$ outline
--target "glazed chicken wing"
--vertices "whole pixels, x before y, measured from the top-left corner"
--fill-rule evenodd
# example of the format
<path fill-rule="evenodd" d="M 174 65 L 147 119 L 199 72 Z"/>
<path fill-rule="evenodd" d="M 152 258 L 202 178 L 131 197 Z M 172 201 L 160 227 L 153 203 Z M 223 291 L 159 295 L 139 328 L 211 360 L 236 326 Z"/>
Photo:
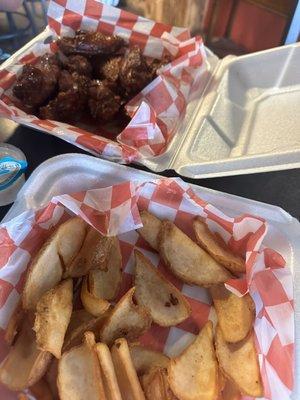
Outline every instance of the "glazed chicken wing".
<path fill-rule="evenodd" d="M 67 61 L 64 65 L 65 68 L 72 73 L 75 72 L 79 74 L 80 75 L 91 76 L 92 72 L 92 66 L 90 62 L 86 57 L 79 55 L 72 55 L 70 56 L 69 56 Z"/>
<path fill-rule="evenodd" d="M 119 76 L 121 85 L 129 96 L 137 93 L 143 89 L 152 79 L 153 74 L 141 52 L 141 50 L 137 47 L 133 47 L 125 56 L 122 62 Z"/>
<path fill-rule="evenodd" d="M 99 120 L 108 121 L 112 120 L 121 107 L 121 100 L 120 96 L 116 95 L 111 89 L 109 83 L 104 81 L 94 80 L 91 85 L 89 91 L 89 99 L 88 103 L 91 114 L 95 119 Z"/>
<path fill-rule="evenodd" d="M 21 74 L 18 78 L 13 90 L 13 94 L 27 106 L 31 106 L 34 107 L 42 105 L 55 91 L 60 72 L 59 62 L 55 56 L 46 54 L 34 65 L 25 65 Z"/>
<path fill-rule="evenodd" d="M 61 38 L 58 42 L 59 49 L 66 55 L 76 54 L 90 56 L 101 54 L 113 54 L 122 48 L 125 44 L 124 40 L 118 36 L 112 35 L 106 35 L 100 32 L 86 32 L 80 31 L 76 33 L 75 38 L 65 37 Z"/>

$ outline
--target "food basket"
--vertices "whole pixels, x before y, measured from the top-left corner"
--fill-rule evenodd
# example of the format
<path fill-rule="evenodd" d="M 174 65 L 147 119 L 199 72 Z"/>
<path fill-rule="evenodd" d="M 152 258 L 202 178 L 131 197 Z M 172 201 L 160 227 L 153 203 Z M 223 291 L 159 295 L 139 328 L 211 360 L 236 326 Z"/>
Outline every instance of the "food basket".
<path fill-rule="evenodd" d="M 37 232 L 43 232 L 47 237 L 47 231 L 53 224 L 57 224 L 66 210 L 79 215 L 105 233 L 113 234 L 118 232 L 123 256 L 123 270 L 125 286 L 129 283 L 133 265 L 132 251 L 135 246 L 142 249 L 157 266 L 158 258 L 148 249 L 144 248 L 133 229 L 141 226 L 136 206 L 148 209 L 159 217 L 170 219 L 187 232 L 191 232 L 190 219 L 195 215 L 203 215 L 212 230 L 216 231 L 238 251 L 244 252 L 247 248 L 248 281 L 251 293 L 255 301 L 257 315 L 255 326 L 260 366 L 265 385 L 265 399 L 299 399 L 299 291 L 294 283 L 299 279 L 298 265 L 300 256 L 299 243 L 300 230 L 299 222 L 277 207 L 187 184 L 178 179 L 162 179 L 155 175 L 88 156 L 71 154 L 56 157 L 45 162 L 33 173 L 19 194 L 17 200 L 1 225 L 2 245 L 6 246 L 6 252 L 2 252 L 2 267 L 0 271 L 0 278 L 5 288 L 0 311 L 1 329 L 5 328 L 8 318 L 16 303 L 21 289 L 20 280 L 39 234 L 34 241 L 28 240 L 34 225 Z M 143 342 L 172 356 L 177 355 L 191 340 L 207 319 L 213 319 L 209 300 L 203 289 L 181 283 L 179 287 L 192 305 L 194 317 L 179 325 L 166 330 L 155 326 L 142 338 Z M 238 281 L 229 283 L 231 287 L 240 292 L 244 286 Z M 294 348 L 296 357 L 296 377 L 294 377 Z"/>

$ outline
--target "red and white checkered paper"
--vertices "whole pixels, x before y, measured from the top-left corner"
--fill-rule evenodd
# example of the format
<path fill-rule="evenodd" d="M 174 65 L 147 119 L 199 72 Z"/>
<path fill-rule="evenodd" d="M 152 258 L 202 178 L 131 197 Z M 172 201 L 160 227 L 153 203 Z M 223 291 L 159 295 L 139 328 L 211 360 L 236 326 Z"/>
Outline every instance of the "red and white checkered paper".
<path fill-rule="evenodd" d="M 170 219 L 193 239 L 192 220 L 196 214 L 203 217 L 213 232 L 219 233 L 233 251 L 246 257 L 246 265 L 247 273 L 245 279 L 228 281 L 228 287 L 241 292 L 249 290 L 256 304 L 256 318 L 255 323 L 256 343 L 266 400 L 285 400 L 290 398 L 294 377 L 294 319 L 292 275 L 281 255 L 274 250 L 264 247 L 263 241 L 267 231 L 267 224 L 263 219 L 249 215 L 244 215 L 234 218 L 229 217 L 197 196 L 188 185 L 179 179 L 163 179 L 142 183 L 126 182 L 111 187 L 96 189 L 70 195 L 55 196 L 46 207 L 37 211 L 29 210 L 10 221 L 0 225 L 0 332 L 2 339 L 0 347 L 0 356 L 4 356 L 7 350 L 3 340 L 3 333 L 21 292 L 27 267 L 39 248 L 57 226 L 74 214 L 78 215 L 105 235 L 118 235 L 123 259 L 123 279 L 119 297 L 123 295 L 132 284 L 133 258 L 134 247 L 140 249 L 187 298 L 192 308 L 192 316 L 175 327 L 165 328 L 153 324 L 150 330 L 141 338 L 141 342 L 155 349 L 162 351 L 171 356 L 176 355 L 191 341 L 208 319 L 215 319 L 207 289 L 182 283 L 167 270 L 159 257 L 134 230 L 142 226 L 138 209 L 146 209 L 160 218 Z M 5 397 L 0 392 L 0 398 L 6 399 L 15 398 L 7 392 Z"/>
<path fill-rule="evenodd" d="M 41 120 L 35 116 L 26 114 L 17 107 L 19 103 L 12 94 L 12 87 L 25 64 L 33 61 L 46 52 L 57 52 L 57 46 L 53 43 L 47 44 L 48 41 L 37 41 L 24 53 L 17 60 L 13 59 L 4 69 L 0 70 L 0 115 L 10 118 L 20 123 L 24 123 L 61 138 L 93 154 L 119 162 L 127 162 L 157 155 L 163 152 L 175 132 L 178 125 L 185 112 L 187 103 L 196 96 L 203 73 L 206 68 L 204 60 L 205 54 L 203 43 L 200 37 L 191 38 L 188 29 L 174 27 L 152 21 L 119 9 L 103 4 L 96 0 L 50 0 L 48 12 L 48 21 L 53 37 L 74 35 L 74 31 L 78 29 L 93 31 L 100 31 L 107 34 L 116 34 L 124 38 L 129 45 L 137 45 L 143 50 L 143 54 L 150 57 L 161 58 L 165 55 L 170 55 L 174 61 L 162 68 L 158 77 L 153 81 L 140 93 L 127 104 L 127 110 L 132 120 L 114 141 L 99 135 L 113 136 L 101 125 L 92 133 L 80 128 L 64 123 L 46 120 Z"/>

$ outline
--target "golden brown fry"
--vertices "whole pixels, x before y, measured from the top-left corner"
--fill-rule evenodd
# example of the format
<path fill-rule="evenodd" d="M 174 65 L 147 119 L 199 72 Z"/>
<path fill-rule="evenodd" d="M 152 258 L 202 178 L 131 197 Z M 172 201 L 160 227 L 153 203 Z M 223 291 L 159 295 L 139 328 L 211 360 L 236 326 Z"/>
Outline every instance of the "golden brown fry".
<path fill-rule="evenodd" d="M 222 400 L 240 400 L 241 398 L 241 394 L 237 387 L 231 382 L 231 381 L 227 380 L 225 381 L 225 385 L 222 391 Z"/>
<path fill-rule="evenodd" d="M 112 243 L 112 238 L 101 235 L 98 231 L 93 228 L 89 226 L 85 239 L 81 248 L 79 252 L 65 271 L 64 277 L 80 277 L 86 275 L 90 270 L 95 269 L 106 269 L 106 262 L 108 253 Z"/>
<path fill-rule="evenodd" d="M 170 221 L 164 221 L 162 224 L 159 236 L 159 247 L 160 253 L 164 260 L 171 270 L 177 277 L 185 282 L 195 284 L 201 286 L 210 286 L 214 284 L 225 282 L 230 276 L 229 272 L 218 263 L 207 253 L 195 243 L 183 232 Z"/>
<path fill-rule="evenodd" d="M 206 224 L 202 221 L 200 217 L 196 217 L 193 222 L 193 226 L 195 234 L 197 241 L 201 247 L 211 255 L 217 262 L 221 264 L 230 271 L 235 274 L 245 272 L 245 261 L 241 257 L 234 254 L 230 251 L 224 243 L 221 244 L 219 239 L 209 230 Z"/>
<path fill-rule="evenodd" d="M 168 375 L 170 386 L 174 394 L 181 400 L 199 400 L 197 399 L 214 400 L 217 398 L 219 390 L 218 383 L 218 365 L 215 353 L 213 341 L 213 329 L 211 321 L 208 321 L 192 344 L 185 349 L 182 354 L 171 360 L 168 369 Z"/>
<path fill-rule="evenodd" d="M 210 290 L 216 311 L 218 319 L 219 326 L 222 331 L 224 339 L 228 342 L 237 342 L 245 338 L 251 329 L 255 318 L 255 307 L 251 296 L 248 294 L 242 297 L 237 296 L 231 292 L 222 284 L 220 285 L 212 286 Z"/>
<path fill-rule="evenodd" d="M 237 343 L 227 343 L 224 338 L 220 327 L 217 327 L 215 340 L 216 352 L 220 367 L 224 375 L 231 381 L 232 381 L 241 392 L 243 394 L 255 397 L 263 397 L 263 389 L 260 374 L 257 355 L 254 342 L 253 331 L 243 340 Z"/>
<path fill-rule="evenodd" d="M 64 269 L 68 267 L 81 248 L 85 238 L 87 234 L 88 225 L 84 220 L 79 217 L 73 217 L 61 225 L 58 229 L 56 234 L 58 253 L 62 261 Z"/>
<path fill-rule="evenodd" d="M 48 384 L 45 379 L 43 379 L 43 378 L 30 387 L 30 391 L 34 397 L 38 400 L 53 400 L 52 392 L 51 391 Z"/>
<path fill-rule="evenodd" d="M 139 337 L 147 330 L 148 330 L 151 324 L 151 317 L 145 308 L 135 304 L 132 299 L 135 288 L 133 287 L 121 298 L 104 323 L 100 331 L 100 340 L 107 344 L 111 345 L 117 338 L 124 337 L 131 341 Z"/>
<path fill-rule="evenodd" d="M 123 399 L 138 400 L 145 400 L 145 398 L 138 378 L 131 359 L 129 350 L 127 342 L 125 338 L 117 339 L 112 347 L 111 352 L 113 362 L 119 386 L 121 394 Z"/>
<path fill-rule="evenodd" d="M 65 268 L 68 268 L 68 263 L 77 253 L 82 245 L 82 241 L 85 235 L 86 225 L 84 221 L 77 217 L 70 219 L 58 227 L 58 228 L 42 247 L 29 266 L 22 296 L 23 309 L 27 310 L 31 310 L 35 309 L 37 303 L 41 296 L 47 291 L 51 289 L 60 282 Z"/>
<path fill-rule="evenodd" d="M 122 275 L 121 267 L 122 261 L 121 253 L 118 239 L 115 237 L 111 237 L 110 240 L 111 245 L 110 246 L 105 263 L 106 265 L 105 269 L 101 269 L 91 270 L 87 276 L 84 279 L 81 292 L 81 300 L 86 310 L 94 316 L 98 316 L 104 313 L 110 306 L 109 300 L 113 300 L 117 295 L 121 283 Z"/>
<path fill-rule="evenodd" d="M 147 400 L 178 400 L 178 399 L 171 390 L 168 380 L 167 371 L 165 368 L 153 367 L 146 374 L 141 377 L 141 383 Z"/>
<path fill-rule="evenodd" d="M 109 310 L 100 316 L 95 318 L 93 317 L 83 322 L 78 326 L 74 327 L 72 331 L 68 329 L 66 334 L 64 343 L 63 348 L 63 352 L 67 351 L 73 347 L 78 345 L 82 342 L 85 331 L 92 331 L 95 335 L 98 341 L 99 331 L 100 329 L 110 314 L 110 310 Z M 74 322 L 72 326 L 75 326 Z"/>
<path fill-rule="evenodd" d="M 122 399 L 114 367 L 110 351 L 107 345 L 103 343 L 96 343 L 95 349 L 97 354 L 101 369 L 104 385 L 105 392 L 107 400 L 122 400 Z"/>
<path fill-rule="evenodd" d="M 60 400 L 87 400 L 106 400 L 99 362 L 94 348 L 95 344 L 95 339 L 92 332 L 86 332 L 84 336 L 84 340 L 82 345 L 73 348 L 63 354 L 58 363 L 58 376 L 57 383 L 59 392 Z"/>
<path fill-rule="evenodd" d="M 81 300 L 84 307 L 86 311 L 96 317 L 101 315 L 106 312 L 109 308 L 110 304 L 107 300 L 100 298 L 97 297 L 89 291 L 89 275 L 88 275 L 83 278 L 83 280 L 81 290 Z M 90 273 L 95 272 L 96 270 L 94 271 L 90 271 Z"/>
<path fill-rule="evenodd" d="M 59 398 L 58 395 L 57 381 L 58 369 L 58 360 L 55 358 L 53 358 L 48 368 L 44 377 L 50 389 L 52 394 L 53 400 L 57 400 Z"/>
<path fill-rule="evenodd" d="M 58 285 L 44 294 L 37 303 L 37 309 L 34 327 L 36 334 L 37 345 L 41 350 L 48 351 L 53 354 L 56 358 L 60 358 L 65 335 L 71 316 L 72 311 L 73 287 L 72 279 L 68 279 L 63 281 Z"/>
<path fill-rule="evenodd" d="M 164 354 L 159 352 L 142 346 L 137 344 L 130 344 L 129 347 L 131 358 L 138 375 L 140 376 L 148 372 L 152 367 L 161 368 L 167 368 L 169 362 L 169 358 Z"/>
<path fill-rule="evenodd" d="M 4 338 L 7 344 L 12 345 L 16 336 L 19 331 L 20 330 L 23 319 L 24 319 L 25 313 L 22 307 L 22 303 L 21 298 L 18 303 L 9 320 L 8 325 L 5 332 Z"/>
<path fill-rule="evenodd" d="M 42 351 L 37 348 L 35 334 L 32 329 L 32 325 L 29 318 L 25 318 L 23 322 L 21 330 L 13 346 L 10 350 L 7 356 L 0 366 L 0 382 L 11 390 L 22 390 L 36 383 L 44 374 L 51 360 L 52 355 L 48 352 Z"/>
<path fill-rule="evenodd" d="M 146 308 L 150 314 L 154 322 L 162 326 L 173 326 L 178 324 L 184 320 L 190 315 L 191 311 L 190 305 L 182 293 L 161 274 L 141 252 L 135 250 L 135 258 L 136 262 L 135 269 L 135 297 L 138 304 Z"/>
<path fill-rule="evenodd" d="M 142 211 L 141 210 L 140 215 L 143 225 L 143 227 L 138 229 L 137 231 L 152 248 L 158 251 L 158 237 L 161 226 L 161 221 L 156 217 L 152 214 L 147 211 Z"/>
<path fill-rule="evenodd" d="M 238 342 L 247 336 L 253 324 L 255 316 L 255 306 L 249 293 L 242 297 L 237 296 L 231 292 L 223 285 L 211 286 L 210 291 L 214 304 L 218 318 L 218 322 L 223 334 L 225 341 L 233 343 Z"/>

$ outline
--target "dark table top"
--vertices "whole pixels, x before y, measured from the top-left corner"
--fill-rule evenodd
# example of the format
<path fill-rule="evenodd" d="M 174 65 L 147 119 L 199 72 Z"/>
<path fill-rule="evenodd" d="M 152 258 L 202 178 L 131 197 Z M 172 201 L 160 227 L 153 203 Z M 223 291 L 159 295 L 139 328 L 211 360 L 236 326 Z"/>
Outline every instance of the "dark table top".
<path fill-rule="evenodd" d="M 226 177 L 205 179 L 194 179 L 182 178 L 185 180 L 192 183 L 221 191 L 280 206 L 296 218 L 300 219 L 300 169 L 273 172 Z M 13 125 L 13 129 L 7 142 L 14 145 L 22 150 L 26 156 L 28 163 L 27 178 L 36 167 L 44 161 L 54 156 L 67 153 L 85 153 L 84 151 L 76 147 L 53 136 L 27 128 Z M 0 220 L 4 217 L 10 206 L 0 207 Z M 160 175 L 169 176 L 177 176 L 173 171 L 166 171 Z M 0 133 L 2 126 L 0 120 Z"/>

